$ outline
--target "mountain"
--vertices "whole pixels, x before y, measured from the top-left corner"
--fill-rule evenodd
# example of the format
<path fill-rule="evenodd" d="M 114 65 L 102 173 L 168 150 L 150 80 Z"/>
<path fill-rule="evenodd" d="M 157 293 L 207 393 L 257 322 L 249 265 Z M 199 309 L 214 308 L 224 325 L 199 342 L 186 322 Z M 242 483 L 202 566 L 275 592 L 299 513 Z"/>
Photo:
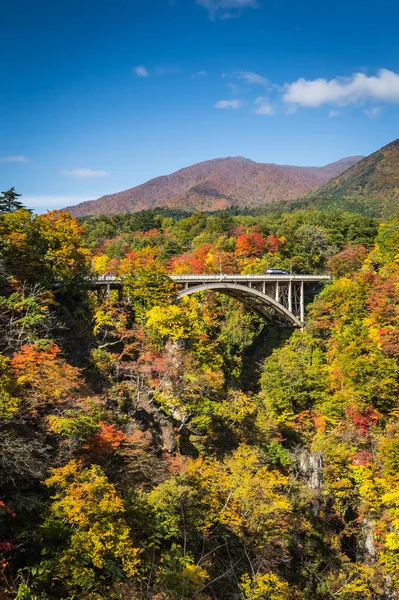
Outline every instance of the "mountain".
<path fill-rule="evenodd" d="M 322 187 L 311 192 L 299 205 L 324 209 L 336 208 L 361 213 L 366 215 L 386 218 L 399 215 L 399 138 L 369 156 L 361 160 L 349 169 Z"/>
<path fill-rule="evenodd" d="M 180 170 L 170 175 L 158 177 L 131 189 L 102 197 L 97 200 L 89 201 L 64 209 L 76 217 L 102 214 L 109 215 L 134 212 L 145 209 L 150 209 L 162 206 L 192 210 L 214 210 L 223 209 L 233 206 L 247 207 L 271 203 L 276 201 L 293 200 L 303 196 L 318 187 L 323 185 L 359 161 L 363 157 L 355 156 L 342 159 L 322 167 L 301 167 L 259 163 L 240 157 L 223 158 L 202 162 Z"/>

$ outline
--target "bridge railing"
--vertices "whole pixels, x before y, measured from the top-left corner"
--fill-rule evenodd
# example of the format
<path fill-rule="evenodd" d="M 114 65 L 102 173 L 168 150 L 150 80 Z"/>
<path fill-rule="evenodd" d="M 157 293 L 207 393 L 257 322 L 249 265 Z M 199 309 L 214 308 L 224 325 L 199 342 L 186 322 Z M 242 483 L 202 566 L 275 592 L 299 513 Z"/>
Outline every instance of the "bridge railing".
<path fill-rule="evenodd" d="M 255 275 L 251 274 L 245 275 L 237 274 L 227 274 L 207 275 L 209 274 L 195 275 L 188 274 L 186 275 L 169 275 L 170 279 L 177 282 L 196 281 L 218 281 L 222 280 L 233 281 L 290 281 L 331 281 L 332 279 L 330 275 L 314 275 L 282 274 L 271 275 L 267 274 Z M 122 282 L 124 278 L 113 275 L 101 275 L 96 278 L 92 278 L 88 281 L 106 282 Z"/>
<path fill-rule="evenodd" d="M 187 281 L 218 281 L 222 280 L 233 281 L 290 281 L 331 281 L 331 275 L 308 275 L 286 274 L 271 275 L 267 274 L 257 275 L 239 275 L 231 274 L 209 275 L 205 274 L 203 275 L 170 275 L 171 280 L 184 282 Z"/>

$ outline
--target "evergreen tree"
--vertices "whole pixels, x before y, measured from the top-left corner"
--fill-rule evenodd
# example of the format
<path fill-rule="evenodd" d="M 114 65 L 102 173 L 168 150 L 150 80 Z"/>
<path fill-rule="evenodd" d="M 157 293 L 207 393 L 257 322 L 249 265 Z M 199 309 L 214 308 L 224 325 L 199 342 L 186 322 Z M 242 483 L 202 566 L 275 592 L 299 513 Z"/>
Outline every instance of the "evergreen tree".
<path fill-rule="evenodd" d="M 0 214 L 5 213 L 13 212 L 19 209 L 25 208 L 23 204 L 17 199 L 22 195 L 15 192 L 15 188 L 13 187 L 6 192 L 1 192 L 0 199 Z"/>

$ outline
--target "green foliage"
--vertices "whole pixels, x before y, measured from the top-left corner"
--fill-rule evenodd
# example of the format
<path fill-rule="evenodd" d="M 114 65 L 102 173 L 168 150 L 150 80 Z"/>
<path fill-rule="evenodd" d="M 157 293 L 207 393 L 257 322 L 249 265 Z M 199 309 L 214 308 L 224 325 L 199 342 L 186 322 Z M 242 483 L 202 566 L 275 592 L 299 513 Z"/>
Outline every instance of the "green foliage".
<path fill-rule="evenodd" d="M 266 406 L 276 420 L 288 421 L 296 414 L 315 406 L 322 402 L 327 388 L 328 374 L 323 353 L 318 346 L 317 341 L 307 334 L 294 334 L 284 348 L 274 351 L 270 357 L 266 359 L 261 380 L 262 393 Z"/>
<path fill-rule="evenodd" d="M 0 214 L 9 213 L 24 208 L 23 204 L 17 199 L 22 195 L 15 192 L 15 188 L 13 187 L 7 191 L 1 192 L 0 199 Z"/>
<path fill-rule="evenodd" d="M 398 160 L 399 142 L 396 140 L 357 163 L 351 168 L 322 187 L 313 191 L 303 200 L 296 203 L 296 207 L 301 206 L 330 209 L 339 209 L 387 219 L 398 215 L 397 204 L 398 174 Z"/>

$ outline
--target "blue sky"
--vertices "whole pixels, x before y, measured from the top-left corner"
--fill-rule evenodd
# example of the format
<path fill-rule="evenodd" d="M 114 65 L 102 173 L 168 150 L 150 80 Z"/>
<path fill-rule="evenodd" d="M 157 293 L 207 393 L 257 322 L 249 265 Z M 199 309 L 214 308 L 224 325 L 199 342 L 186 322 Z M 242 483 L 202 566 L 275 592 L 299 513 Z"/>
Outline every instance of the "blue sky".
<path fill-rule="evenodd" d="M 0 118 L 0 190 L 15 186 L 27 204 L 39 210 L 63 206 L 132 187 L 154 177 L 209 158 L 240 155 L 257 161 L 304 165 L 322 165 L 348 155 L 367 154 L 398 137 L 399 111 L 399 3 L 395 0 L 337 0 L 330 2 L 311 0 L 74 0 L 55 2 L 51 0 L 2 0 L 0 14 L 2 24 Z"/>

